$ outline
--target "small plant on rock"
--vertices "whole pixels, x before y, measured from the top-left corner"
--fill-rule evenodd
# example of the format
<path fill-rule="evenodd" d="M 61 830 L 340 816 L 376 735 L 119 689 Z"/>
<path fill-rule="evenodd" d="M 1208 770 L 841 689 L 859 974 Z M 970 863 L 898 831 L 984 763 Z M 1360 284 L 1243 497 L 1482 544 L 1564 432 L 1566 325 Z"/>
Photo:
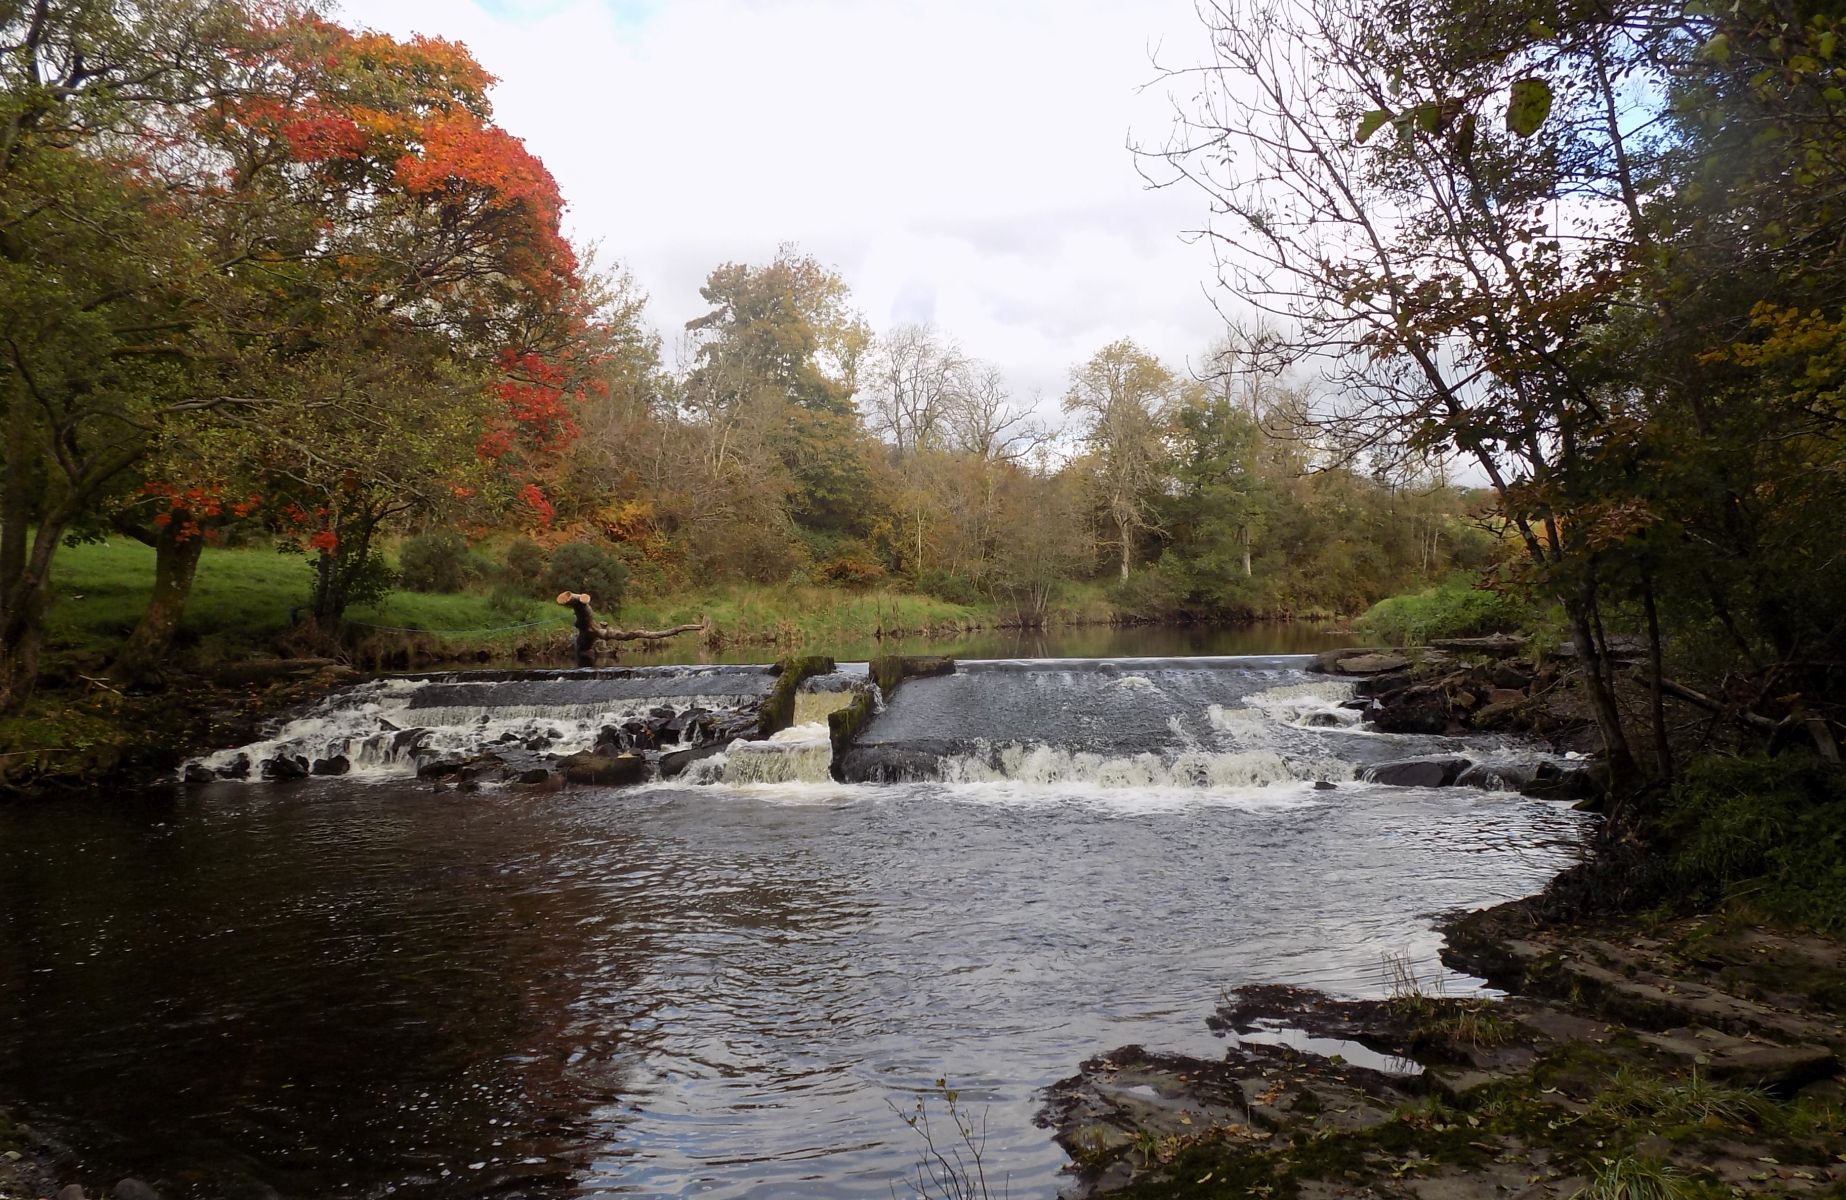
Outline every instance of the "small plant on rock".
<path fill-rule="evenodd" d="M 1603 1160 L 1595 1169 L 1589 1183 L 1573 1195 L 1571 1200 L 1702 1200 L 1712 1192 L 1693 1177 L 1657 1160 L 1627 1155 Z"/>

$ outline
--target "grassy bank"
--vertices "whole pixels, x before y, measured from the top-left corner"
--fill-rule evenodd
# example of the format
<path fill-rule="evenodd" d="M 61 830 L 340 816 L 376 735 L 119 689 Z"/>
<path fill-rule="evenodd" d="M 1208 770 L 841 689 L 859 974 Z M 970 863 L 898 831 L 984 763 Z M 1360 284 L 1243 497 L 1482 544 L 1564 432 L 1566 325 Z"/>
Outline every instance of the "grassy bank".
<path fill-rule="evenodd" d="M 785 645 L 834 640 L 861 641 L 894 635 L 935 636 L 991 627 L 1003 619 L 991 606 L 957 604 L 927 596 L 893 591 L 854 592 L 814 586 L 729 584 L 670 596 L 635 596 L 608 618 L 630 627 L 655 628 L 708 618 L 716 644 Z M 305 559 L 264 549 L 205 549 L 181 631 L 181 648 L 200 664 L 236 659 L 273 646 L 289 628 L 293 613 L 306 602 L 311 576 Z M 53 653 L 98 661 L 111 652 L 138 621 L 152 588 L 153 550 L 125 538 L 64 549 L 57 561 L 48 631 Z M 357 638 L 427 631 L 458 656 L 539 644 L 569 630 L 569 614 L 541 598 L 513 605 L 482 590 L 432 595 L 396 590 L 377 603 L 348 611 Z M 1077 620 L 1109 620 L 1100 590 L 1083 590 L 1059 616 Z"/>

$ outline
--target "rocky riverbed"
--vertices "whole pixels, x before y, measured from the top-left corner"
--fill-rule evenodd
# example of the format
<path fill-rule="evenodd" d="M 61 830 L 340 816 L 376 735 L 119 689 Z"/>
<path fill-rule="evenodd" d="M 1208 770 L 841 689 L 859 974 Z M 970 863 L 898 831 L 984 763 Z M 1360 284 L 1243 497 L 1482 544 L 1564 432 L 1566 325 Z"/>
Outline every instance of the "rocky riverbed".
<path fill-rule="evenodd" d="M 1187 1059 L 1127 1046 L 1092 1060 L 1051 1090 L 1042 1118 L 1075 1161 L 1073 1196 L 1540 1198 L 1846 1195 L 1846 1021 L 1846 947 L 1835 941 L 1698 917 L 1645 928 L 1636 923 L 1548 925 L 1528 901 L 1452 921 L 1445 960 L 1513 993 L 1504 999 L 1448 998 L 1407 977 L 1388 1001 L 1349 1002 L 1290 988 L 1250 988 L 1230 997 L 1211 1020 L 1231 1042 L 1222 1060 Z"/>

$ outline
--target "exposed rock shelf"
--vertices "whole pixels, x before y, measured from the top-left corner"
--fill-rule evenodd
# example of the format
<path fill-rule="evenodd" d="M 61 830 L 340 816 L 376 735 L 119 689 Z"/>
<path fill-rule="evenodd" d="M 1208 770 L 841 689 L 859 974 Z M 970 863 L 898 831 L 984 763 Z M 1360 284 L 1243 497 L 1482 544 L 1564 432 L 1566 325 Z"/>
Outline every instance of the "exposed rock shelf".
<path fill-rule="evenodd" d="M 1671 1183 L 1680 1195 L 1837 1195 L 1846 1185 L 1846 1079 L 1838 1073 L 1845 1046 L 1846 948 L 1835 942 L 1691 919 L 1639 938 L 1632 929 L 1538 929 L 1518 904 L 1456 921 L 1447 960 L 1521 993 L 1505 1000 L 1420 995 L 1408 982 L 1390 1001 L 1342 1001 L 1288 987 L 1243 990 L 1210 1020 L 1233 1042 L 1222 1060 L 1188 1059 L 1127 1047 L 1084 1063 L 1081 1073 L 1050 1088 L 1042 1118 L 1075 1161 L 1072 1195 L 1378 1197 L 1454 1200 L 1475 1197 L 1567 1198 L 1625 1172 Z"/>

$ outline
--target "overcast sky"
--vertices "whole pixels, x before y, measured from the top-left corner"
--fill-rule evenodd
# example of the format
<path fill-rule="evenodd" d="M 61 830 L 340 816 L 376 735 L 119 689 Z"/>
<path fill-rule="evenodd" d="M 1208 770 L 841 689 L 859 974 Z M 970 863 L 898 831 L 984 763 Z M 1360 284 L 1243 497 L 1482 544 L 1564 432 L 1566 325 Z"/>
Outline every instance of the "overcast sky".
<path fill-rule="evenodd" d="M 696 288 L 721 261 L 765 262 L 788 240 L 840 270 L 874 329 L 930 320 L 974 355 L 1001 364 L 1021 398 L 1039 390 L 1049 409 L 1062 393 L 1069 367 L 1113 339 L 1129 335 L 1177 367 L 1198 356 L 1220 327 L 1204 288 L 1213 273 L 1208 249 L 1184 239 L 1205 217 L 1200 195 L 1146 190 L 1125 143 L 1164 137 L 1172 105 L 1149 60 L 1199 61 L 1206 34 L 1186 0 L 425 0 L 345 0 L 347 20 L 399 35 L 420 32 L 462 40 L 500 81 L 493 96 L 499 121 L 545 160 L 564 190 L 570 235 L 600 242 L 604 257 L 626 263 L 650 295 L 650 312 L 671 353 L 684 322 L 702 311 Z"/>

